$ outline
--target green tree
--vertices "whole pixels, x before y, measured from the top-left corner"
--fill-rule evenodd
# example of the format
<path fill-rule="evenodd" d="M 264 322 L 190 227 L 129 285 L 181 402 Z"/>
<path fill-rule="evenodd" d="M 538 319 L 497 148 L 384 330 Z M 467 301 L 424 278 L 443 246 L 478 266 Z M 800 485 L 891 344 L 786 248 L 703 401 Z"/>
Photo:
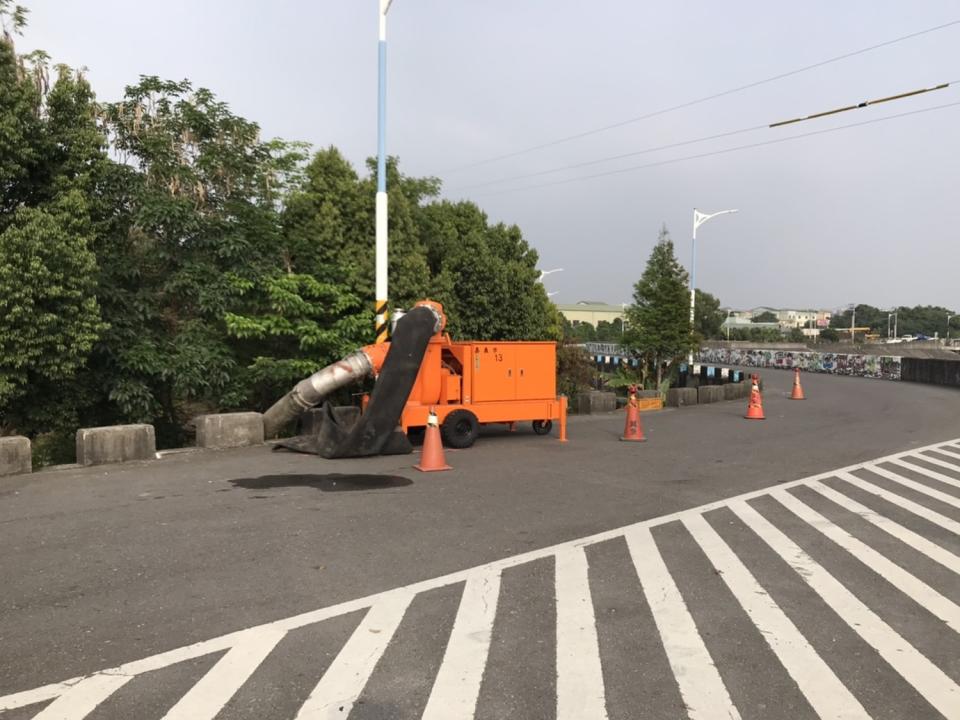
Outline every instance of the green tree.
<path fill-rule="evenodd" d="M 820 341 L 835 343 L 840 341 L 840 335 L 836 330 L 830 327 L 822 329 L 818 337 Z"/>
<path fill-rule="evenodd" d="M 752 317 L 750 322 L 759 323 L 767 323 L 778 322 L 778 318 L 776 314 L 770 311 L 765 311 L 761 313 Z"/>
<path fill-rule="evenodd" d="M 655 377 L 656 386 L 660 387 L 665 372 L 669 370 L 694 345 L 689 320 L 689 298 L 686 272 L 675 257 L 673 244 L 665 225 L 660 232 L 658 241 L 651 254 L 644 272 L 634 289 L 634 303 L 627 310 L 628 327 L 627 343 L 644 362 L 644 377 Z"/>
<path fill-rule="evenodd" d="M 104 329 L 94 291 L 96 286 L 96 260 L 89 248 L 89 223 L 82 195 L 72 191 L 52 209 L 20 208 L 0 236 L 0 255 L 4 260 L 0 267 L 0 406 L 6 406 L 32 386 L 70 380 L 83 365 L 100 332 Z M 8 408 L 7 418 L 18 418 L 21 423 L 25 420 L 23 407 Z"/>
<path fill-rule="evenodd" d="M 725 319 L 725 314 L 720 308 L 720 300 L 708 292 L 696 288 L 695 293 L 695 312 L 694 329 L 699 341 L 703 339 L 713 339 L 721 337 L 721 327 Z"/>
<path fill-rule="evenodd" d="M 597 323 L 596 334 L 596 340 L 600 342 L 620 343 L 623 338 L 625 329 L 622 324 L 622 320 L 618 319 L 613 322 L 602 320 Z"/>
<path fill-rule="evenodd" d="M 103 305 L 112 331 L 97 348 L 98 370 L 109 386 L 104 390 L 124 418 L 156 423 L 159 443 L 182 443 L 188 402 L 214 408 L 237 404 L 250 394 L 247 356 L 227 331 L 225 316 L 245 302 L 240 281 L 257 286 L 283 263 L 279 209 L 291 176 L 295 178 L 300 148 L 279 141 L 263 142 L 256 124 L 238 116 L 206 89 L 194 90 L 189 82 L 172 82 L 144 76 L 138 84 L 127 88 L 122 101 L 105 107 L 104 115 L 114 151 L 127 167 L 123 181 L 110 187 L 114 203 L 125 210 L 99 242 L 98 254 L 104 267 L 102 283 L 110 288 Z"/>
<path fill-rule="evenodd" d="M 466 339 L 518 340 L 559 339 L 562 331 L 556 309 L 539 281 L 538 255 L 523 238 L 519 227 L 500 224 L 490 225 L 485 214 L 474 203 L 441 201 L 424 205 L 418 213 L 418 222 L 431 276 L 430 292 L 447 309 L 451 335 Z"/>

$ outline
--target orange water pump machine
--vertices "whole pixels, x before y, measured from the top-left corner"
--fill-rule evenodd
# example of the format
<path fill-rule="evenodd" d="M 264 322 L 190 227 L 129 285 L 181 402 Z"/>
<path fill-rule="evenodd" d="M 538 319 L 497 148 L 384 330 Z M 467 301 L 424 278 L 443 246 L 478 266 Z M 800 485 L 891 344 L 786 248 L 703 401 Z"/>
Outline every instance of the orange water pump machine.
<path fill-rule="evenodd" d="M 404 431 L 425 426 L 431 408 L 436 410 L 445 444 L 457 448 L 470 447 L 475 440 L 481 425 L 501 423 L 514 427 L 517 422 L 531 421 L 535 433 L 544 435 L 550 433 L 554 420 L 559 422 L 559 440 L 566 443 L 567 397 L 557 397 L 556 378 L 556 343 L 533 341 L 453 341 L 445 331 L 446 317 L 440 304 L 433 301 L 421 301 L 418 306 L 426 305 L 434 309 L 440 318 L 439 328 L 429 342 L 416 379 L 401 416 L 400 423 Z"/>

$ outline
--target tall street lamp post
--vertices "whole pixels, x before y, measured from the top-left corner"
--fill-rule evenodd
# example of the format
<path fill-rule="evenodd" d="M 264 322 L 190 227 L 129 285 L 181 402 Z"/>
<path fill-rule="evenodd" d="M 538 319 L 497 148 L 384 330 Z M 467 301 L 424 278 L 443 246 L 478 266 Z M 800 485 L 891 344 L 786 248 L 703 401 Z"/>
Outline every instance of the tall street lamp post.
<path fill-rule="evenodd" d="M 730 209 L 708 214 L 700 212 L 694 207 L 693 216 L 692 251 L 690 286 L 690 313 L 689 317 L 691 330 L 693 332 L 695 325 L 695 291 L 696 287 L 695 283 L 696 263 L 696 237 L 699 226 L 716 216 L 738 212 L 738 209 Z M 688 357 L 688 364 L 693 364 L 693 351 L 691 347 Z"/>
<path fill-rule="evenodd" d="M 387 341 L 388 331 L 388 200 L 386 186 L 386 144 L 385 140 L 386 122 L 386 15 L 393 0 L 379 0 L 378 84 L 378 134 L 377 179 L 375 233 L 375 283 L 376 287 L 375 314 L 375 337 L 378 344 Z"/>
<path fill-rule="evenodd" d="M 948 312 L 947 316 L 946 327 L 946 343 L 949 344 L 950 340 L 950 322 L 951 318 L 955 316 L 954 314 L 949 314 Z"/>

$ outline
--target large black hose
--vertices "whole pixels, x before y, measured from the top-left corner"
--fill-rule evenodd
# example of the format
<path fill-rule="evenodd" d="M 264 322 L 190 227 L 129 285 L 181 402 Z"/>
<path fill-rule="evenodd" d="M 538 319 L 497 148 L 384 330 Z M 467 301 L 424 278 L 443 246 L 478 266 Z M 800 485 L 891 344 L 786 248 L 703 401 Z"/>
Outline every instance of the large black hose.
<path fill-rule="evenodd" d="M 358 421 L 348 427 L 340 423 L 332 412 L 328 411 L 321 426 L 317 444 L 318 454 L 326 458 L 362 457 L 381 454 L 396 429 L 401 414 L 414 384 L 430 339 L 440 327 L 437 314 L 432 308 L 420 306 L 404 315 L 396 324 L 388 352 L 365 411 Z"/>

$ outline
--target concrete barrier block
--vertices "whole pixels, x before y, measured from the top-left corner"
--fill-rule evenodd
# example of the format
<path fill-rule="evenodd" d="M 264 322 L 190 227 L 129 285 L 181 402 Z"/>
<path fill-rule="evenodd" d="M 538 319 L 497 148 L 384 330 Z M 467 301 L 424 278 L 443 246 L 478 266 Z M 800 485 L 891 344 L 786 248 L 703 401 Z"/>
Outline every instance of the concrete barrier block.
<path fill-rule="evenodd" d="M 203 448 L 230 448 L 264 444 L 264 428 L 262 414 L 255 412 L 211 414 L 198 416 L 195 420 L 197 446 Z"/>
<path fill-rule="evenodd" d="M 718 402 L 724 399 L 724 392 L 722 386 L 700 386 L 697 391 L 699 404 L 705 404 Z"/>
<path fill-rule="evenodd" d="M 615 393 L 610 392 L 590 391 L 583 393 L 579 393 L 576 397 L 576 406 L 578 414 L 593 414 L 616 411 L 617 406 L 617 401 Z"/>
<path fill-rule="evenodd" d="M 32 453 L 30 440 L 22 436 L 12 436 L 8 437 L 0 437 L 0 476 L 28 473 L 32 472 Z"/>
<path fill-rule="evenodd" d="M 76 435 L 76 458 L 77 464 L 84 466 L 140 460 L 152 459 L 156 457 L 155 429 L 151 424 L 135 424 L 79 429 Z"/>
<path fill-rule="evenodd" d="M 752 390 L 752 383 L 746 379 L 737 386 L 740 388 L 740 395 L 741 399 L 749 397 Z"/>
<path fill-rule="evenodd" d="M 637 398 L 660 398 L 660 392 L 655 389 L 642 389 L 637 392 Z"/>
<path fill-rule="evenodd" d="M 698 403 L 698 388 L 671 388 L 667 390 L 666 405 L 672 407 L 679 407 L 689 405 L 694 405 Z"/>
<path fill-rule="evenodd" d="M 742 392 L 740 384 L 735 383 L 731 383 L 722 386 L 724 393 L 724 400 L 734 400 L 742 397 Z"/>

